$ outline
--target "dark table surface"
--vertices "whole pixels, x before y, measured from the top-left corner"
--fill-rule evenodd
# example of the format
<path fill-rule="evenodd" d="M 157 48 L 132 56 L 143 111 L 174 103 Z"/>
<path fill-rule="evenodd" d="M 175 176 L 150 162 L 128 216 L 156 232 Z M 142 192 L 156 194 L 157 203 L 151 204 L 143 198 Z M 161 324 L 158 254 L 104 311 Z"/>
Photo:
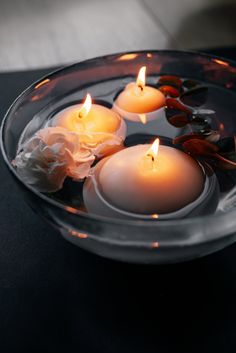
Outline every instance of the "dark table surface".
<path fill-rule="evenodd" d="M 154 353 L 186 353 L 200 352 L 229 353 L 236 353 L 236 244 L 211 256 L 183 264 L 164 266 L 151 266 L 129 265 L 107 260 L 88 253 L 68 243 L 54 230 L 35 215 L 24 203 L 22 198 L 1 159 L 0 164 L 0 316 L 0 352 L 63 353 L 81 352 L 120 353 Z M 51 70 L 37 70 L 37 71 L 0 74 L 0 111 L 1 117 L 14 98 L 29 84 Z M 236 57 L 236 50 L 224 50 L 218 53 L 232 58 Z"/>

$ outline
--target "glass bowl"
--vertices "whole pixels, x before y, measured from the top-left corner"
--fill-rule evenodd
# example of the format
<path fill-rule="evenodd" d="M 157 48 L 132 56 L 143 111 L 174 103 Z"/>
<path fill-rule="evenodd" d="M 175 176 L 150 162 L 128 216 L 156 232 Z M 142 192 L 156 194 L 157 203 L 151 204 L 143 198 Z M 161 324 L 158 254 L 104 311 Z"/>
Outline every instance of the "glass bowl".
<path fill-rule="evenodd" d="M 218 114 L 218 123 L 229 135 L 233 135 L 236 127 L 235 118 L 236 110 L 232 102 L 236 99 L 236 63 L 220 58 L 198 53 L 178 51 L 142 51 L 140 52 L 122 53 L 101 57 L 75 64 L 52 73 L 33 84 L 18 97 L 9 109 L 2 123 L 1 136 L 1 147 L 3 156 L 7 166 L 27 202 L 34 211 L 59 230 L 62 236 L 73 244 L 99 255 L 109 258 L 127 262 L 142 263 L 173 263 L 193 259 L 216 251 L 234 242 L 235 238 L 236 217 L 234 181 L 227 193 L 222 193 L 221 198 L 227 197 L 227 206 L 213 214 L 182 219 L 158 221 L 137 219 L 120 219 L 87 213 L 68 202 L 62 202 L 56 197 L 38 192 L 20 178 L 12 163 L 15 156 L 19 140 L 26 126 L 33 118 L 39 122 L 38 126 L 54 112 L 69 104 L 83 98 L 87 90 L 91 93 L 95 100 L 112 104 L 106 97 L 114 97 L 118 89 L 135 78 L 140 67 L 146 65 L 150 81 L 157 76 L 172 75 L 187 79 L 195 80 L 217 88 L 219 92 L 214 97 L 214 107 Z M 172 138 L 178 135 L 177 129 L 173 127 L 166 130 L 166 126 L 160 120 L 156 130 L 152 131 L 154 122 L 151 118 L 150 125 L 144 125 L 141 131 L 139 125 L 134 122 L 129 122 L 129 128 L 133 135 L 151 131 L 168 138 Z"/>

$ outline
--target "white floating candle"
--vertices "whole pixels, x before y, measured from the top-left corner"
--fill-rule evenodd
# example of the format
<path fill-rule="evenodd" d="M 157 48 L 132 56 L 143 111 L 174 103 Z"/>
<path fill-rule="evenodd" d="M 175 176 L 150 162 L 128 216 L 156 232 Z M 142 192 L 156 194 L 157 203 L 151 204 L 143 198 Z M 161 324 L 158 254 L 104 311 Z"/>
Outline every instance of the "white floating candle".
<path fill-rule="evenodd" d="M 161 108 L 165 105 L 165 97 L 162 92 L 155 88 L 150 86 L 145 86 L 145 79 L 146 67 L 144 65 L 140 70 L 136 82 L 132 82 L 126 85 L 125 89 L 119 94 L 114 103 L 114 110 L 118 111 L 122 116 L 130 120 L 136 121 L 140 121 L 145 124 L 147 120 L 152 120 L 157 116 L 156 111 Z M 155 112 L 156 114 L 150 114 Z"/>
<path fill-rule="evenodd" d="M 101 105 L 96 104 L 92 104 L 91 96 L 88 94 L 83 104 L 78 104 L 70 106 L 62 110 L 53 117 L 50 123 L 51 126 L 60 126 L 72 132 L 80 133 L 81 142 L 87 143 L 95 146 L 104 143 L 104 149 L 102 154 L 103 156 L 113 152 L 123 146 L 123 141 L 126 135 L 126 125 L 123 119 L 115 112 Z M 109 141 L 109 143 L 105 143 Z"/>
<path fill-rule="evenodd" d="M 101 197 L 106 204 L 117 209 L 130 213 L 144 215 L 156 215 L 173 213 L 183 208 L 197 199 L 203 193 L 205 177 L 202 167 L 192 158 L 183 152 L 171 147 L 164 146 L 160 146 L 158 156 L 157 155 L 159 140 L 157 139 L 153 145 L 139 145 L 127 148 L 115 154 L 106 160 L 99 163 L 96 168 L 98 171 L 96 176 L 97 186 Z M 85 184 L 84 191 L 84 200 L 88 210 L 97 212 L 97 206 L 101 207 L 101 199 L 96 206 L 96 197 L 89 177 Z"/>

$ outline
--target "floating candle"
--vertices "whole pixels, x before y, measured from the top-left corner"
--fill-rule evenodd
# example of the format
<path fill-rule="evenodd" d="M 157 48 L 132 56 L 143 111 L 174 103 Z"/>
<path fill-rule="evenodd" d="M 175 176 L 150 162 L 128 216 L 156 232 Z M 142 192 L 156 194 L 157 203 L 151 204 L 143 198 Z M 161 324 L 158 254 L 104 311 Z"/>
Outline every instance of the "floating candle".
<path fill-rule="evenodd" d="M 123 119 L 119 115 L 119 114 L 101 105 L 96 104 L 92 104 L 91 96 L 88 94 L 83 104 L 78 104 L 70 106 L 62 110 L 53 117 L 50 123 L 51 126 L 61 126 L 69 131 L 79 133 L 80 135 L 81 142 L 87 143 L 95 146 L 104 143 L 103 156 L 113 152 L 123 146 L 123 141 L 126 135 L 126 125 Z"/>
<path fill-rule="evenodd" d="M 205 175 L 203 169 L 193 158 L 181 151 L 171 147 L 165 146 L 159 146 L 158 138 L 153 145 L 138 145 L 125 149 L 102 161 L 95 167 L 96 181 L 95 185 L 93 177 L 89 177 L 86 182 L 84 188 L 84 198 L 85 204 L 89 211 L 99 213 L 105 204 L 106 213 L 110 207 L 114 210 L 120 210 L 130 214 L 143 215 L 148 215 L 155 219 L 161 214 L 170 214 L 177 211 L 194 202 L 202 193 L 204 189 L 205 179 Z"/>
<path fill-rule="evenodd" d="M 118 111 L 122 115 L 130 120 L 139 121 L 145 123 L 148 117 L 151 113 L 156 111 L 161 108 L 165 105 L 165 97 L 163 93 L 159 90 L 155 88 L 150 86 L 146 86 L 145 81 L 146 68 L 144 65 L 139 71 L 139 73 L 136 82 L 132 82 L 126 85 L 125 89 L 119 94 L 114 103 L 114 110 Z M 147 114 L 147 117 L 144 117 L 144 114 Z M 150 115 L 148 120 L 151 120 Z"/>

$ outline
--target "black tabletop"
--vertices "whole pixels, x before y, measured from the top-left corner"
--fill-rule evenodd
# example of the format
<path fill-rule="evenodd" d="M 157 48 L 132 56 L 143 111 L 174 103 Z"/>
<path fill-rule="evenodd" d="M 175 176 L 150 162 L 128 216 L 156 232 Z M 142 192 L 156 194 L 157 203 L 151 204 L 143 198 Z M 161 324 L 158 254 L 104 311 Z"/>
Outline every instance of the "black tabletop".
<path fill-rule="evenodd" d="M 46 224 L 25 205 L 19 192 L 1 160 L 0 162 L 0 352 L 61 353 L 87 352 L 112 353 L 167 353 L 212 353 L 236 353 L 236 244 L 211 256 L 183 264 L 164 266 L 152 266 L 130 265 L 104 259 L 86 252 L 63 240 L 59 233 Z M 0 74 L 0 112 L 1 116 L 20 91 L 33 81 L 50 70 L 37 71 L 4 74 Z M 236 50 L 220 52 L 232 58 L 236 57 Z"/>

